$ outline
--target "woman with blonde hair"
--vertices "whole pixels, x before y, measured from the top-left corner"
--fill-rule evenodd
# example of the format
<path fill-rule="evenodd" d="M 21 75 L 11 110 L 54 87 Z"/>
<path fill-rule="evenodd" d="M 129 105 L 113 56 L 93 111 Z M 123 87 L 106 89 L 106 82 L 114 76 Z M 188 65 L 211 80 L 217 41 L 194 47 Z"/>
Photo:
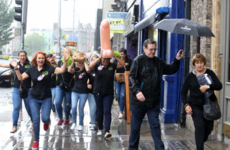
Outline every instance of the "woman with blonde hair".
<path fill-rule="evenodd" d="M 205 68 L 206 62 L 206 58 L 201 54 L 195 54 L 192 61 L 193 66 L 195 66 L 195 70 L 188 74 L 184 82 L 181 92 L 181 97 L 183 101 L 185 109 L 187 114 L 192 115 L 193 123 L 194 121 L 195 131 L 195 136 L 196 146 L 197 150 L 204 150 L 204 144 L 208 139 L 209 134 L 210 134 L 213 129 L 213 120 L 208 120 L 204 117 L 203 112 L 203 106 L 205 103 L 205 97 L 208 96 L 211 101 L 216 101 L 217 99 L 214 93 L 214 90 L 220 90 L 222 89 L 222 85 L 221 83 L 213 71 Z M 189 96 L 187 100 L 187 94 L 188 90 L 190 91 L 190 95 Z M 202 81 L 205 84 L 201 84 Z"/>
<path fill-rule="evenodd" d="M 76 68 L 74 68 L 74 62 L 72 62 L 68 69 L 68 72 L 75 75 L 75 81 L 73 89 L 71 95 L 71 99 L 72 117 L 73 123 L 71 127 L 71 130 L 75 130 L 76 125 L 77 121 L 77 111 L 78 100 L 79 102 L 79 124 L 77 128 L 77 130 L 83 130 L 84 111 L 84 108 L 87 98 L 88 91 L 87 86 L 87 81 L 89 77 L 90 70 L 86 62 L 86 61 L 84 62 L 77 62 Z"/>
<path fill-rule="evenodd" d="M 71 94 L 74 83 L 74 79 L 73 78 L 74 74 L 68 72 L 66 68 L 66 72 L 65 72 L 61 74 L 57 75 L 56 90 L 56 98 L 55 100 L 56 108 L 59 118 L 58 124 L 56 125 L 61 126 L 64 122 L 64 126 L 65 125 L 69 125 L 69 119 L 71 107 Z M 71 65 L 73 53 L 70 47 L 66 47 L 65 50 L 66 51 L 68 52 L 70 56 L 67 62 L 67 68 Z M 65 119 L 65 123 L 63 119 L 63 110 L 62 105 L 64 99 L 64 105 Z M 62 61 L 58 63 L 58 65 L 59 67 L 63 65 L 64 63 L 64 59 L 62 59 Z"/>

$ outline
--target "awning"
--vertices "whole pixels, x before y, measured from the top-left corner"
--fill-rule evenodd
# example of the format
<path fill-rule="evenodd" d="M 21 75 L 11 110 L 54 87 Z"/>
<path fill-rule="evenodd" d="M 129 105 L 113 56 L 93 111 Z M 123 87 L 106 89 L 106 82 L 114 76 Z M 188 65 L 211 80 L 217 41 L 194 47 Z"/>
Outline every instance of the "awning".
<path fill-rule="evenodd" d="M 123 34 L 123 37 L 129 37 L 134 35 L 134 29 L 132 29 L 128 31 Z"/>
<path fill-rule="evenodd" d="M 134 29 L 134 33 L 135 33 L 150 25 L 154 23 L 155 19 L 155 14 L 154 14 L 150 16 L 145 18 L 139 22 L 139 23 L 135 25 Z"/>
<path fill-rule="evenodd" d="M 161 7 L 159 8 L 158 8 L 154 14 L 150 16 L 145 18 L 139 22 L 139 23 L 135 25 L 134 30 L 134 34 L 139 31 L 152 24 L 155 22 L 157 14 L 160 15 L 159 17 L 162 15 L 167 15 L 169 12 L 169 8 L 167 7 Z M 161 19 L 159 18 L 158 18 L 156 19 Z"/>

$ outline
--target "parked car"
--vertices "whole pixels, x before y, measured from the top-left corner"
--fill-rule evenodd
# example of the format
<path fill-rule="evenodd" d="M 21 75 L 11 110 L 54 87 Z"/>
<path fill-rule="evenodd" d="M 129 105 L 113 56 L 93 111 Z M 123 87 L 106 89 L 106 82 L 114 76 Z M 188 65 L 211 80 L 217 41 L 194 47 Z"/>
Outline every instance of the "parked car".
<path fill-rule="evenodd" d="M 16 75 L 13 69 L 0 67 L 0 86 L 3 87 L 10 87 L 14 86 L 14 80 L 16 76 Z"/>

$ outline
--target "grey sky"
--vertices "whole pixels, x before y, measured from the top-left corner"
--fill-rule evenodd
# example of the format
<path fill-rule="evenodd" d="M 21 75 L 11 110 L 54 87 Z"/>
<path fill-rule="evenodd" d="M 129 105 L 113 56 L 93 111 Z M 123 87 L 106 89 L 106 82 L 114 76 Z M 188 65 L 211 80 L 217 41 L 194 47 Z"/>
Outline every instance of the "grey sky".
<path fill-rule="evenodd" d="M 28 8 L 27 29 L 27 33 L 31 28 L 48 29 L 52 29 L 53 25 L 53 23 L 58 22 L 58 4 L 59 0 L 28 0 L 29 3 Z M 96 12 L 97 8 L 101 8 L 102 4 L 102 0 L 75 0 L 75 26 L 77 26 L 77 23 L 80 16 L 80 22 L 85 24 L 87 23 L 91 23 L 91 24 L 94 29 L 95 25 L 96 17 Z M 61 27 L 64 28 L 72 28 L 73 24 L 73 0 L 67 0 L 69 1 L 62 0 L 61 21 Z M 15 6 L 14 2 L 13 3 Z"/>

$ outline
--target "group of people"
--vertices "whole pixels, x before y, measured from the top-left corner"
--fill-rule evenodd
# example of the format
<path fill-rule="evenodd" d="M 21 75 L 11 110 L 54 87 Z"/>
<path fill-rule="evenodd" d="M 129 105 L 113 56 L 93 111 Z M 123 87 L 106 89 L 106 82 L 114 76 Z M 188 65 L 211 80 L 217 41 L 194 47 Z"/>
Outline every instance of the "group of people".
<path fill-rule="evenodd" d="M 74 131 L 77 126 L 77 130 L 83 130 L 84 110 L 86 101 L 88 100 L 90 113 L 90 129 L 96 129 L 96 117 L 98 124 L 98 130 L 97 135 L 102 135 L 103 125 L 103 120 L 104 118 L 105 132 L 104 138 L 108 138 L 112 136 L 110 132 L 111 116 L 111 110 L 114 97 L 114 74 L 116 70 L 126 67 L 125 70 L 129 70 L 131 63 L 125 66 L 125 62 L 131 62 L 127 57 L 127 51 L 123 48 L 120 58 L 114 56 L 117 62 L 111 63 L 109 58 L 100 58 L 100 56 L 97 52 L 93 52 L 89 58 L 83 62 L 74 62 L 72 49 L 68 47 L 66 47 L 63 53 L 63 57 L 60 63 L 55 62 L 53 55 L 38 51 L 31 62 L 28 60 L 26 51 L 21 51 L 18 53 L 19 63 L 15 60 L 11 60 L 10 64 L 1 63 L 0 66 L 14 69 L 17 77 L 15 79 L 12 99 L 14 108 L 13 113 L 13 128 L 11 133 L 15 133 L 17 130 L 17 124 L 22 101 L 23 98 L 27 112 L 31 119 L 35 142 L 31 148 L 37 148 L 39 145 L 40 110 L 41 112 L 41 119 L 44 124 L 43 126 L 44 130 L 48 130 L 50 121 L 50 111 L 57 112 L 59 119 L 57 126 L 65 125 L 69 125 L 70 112 L 72 111 L 72 125 L 70 129 Z M 117 93 L 123 93 L 120 101 L 121 109 L 121 114 L 123 113 L 124 105 L 124 88 L 119 90 Z M 26 99 L 25 97 L 21 98 L 21 89 L 23 85 L 28 90 Z M 78 127 L 77 124 L 77 107 L 78 105 L 79 118 Z M 63 112 L 62 103 L 64 107 L 65 117 L 63 117 Z"/>
<path fill-rule="evenodd" d="M 116 78 L 114 77 L 115 73 L 123 73 L 130 70 L 129 80 L 130 84 L 132 117 L 131 118 L 131 129 L 129 143 L 129 149 L 138 149 L 140 134 L 140 128 L 144 117 L 147 113 L 150 126 L 152 137 L 154 141 L 156 150 L 164 150 L 164 144 L 161 139 L 161 132 L 159 120 L 160 106 L 160 88 L 162 76 L 176 73 L 180 66 L 180 61 L 184 55 L 183 49 L 179 51 L 171 64 L 167 64 L 159 58 L 155 56 L 157 50 L 156 42 L 150 39 L 146 39 L 143 44 L 144 53 L 136 57 L 133 62 L 128 57 L 127 52 L 123 47 L 120 51 L 120 57 L 113 56 L 117 60 L 112 63 L 110 58 L 104 58 L 94 51 L 86 61 L 82 62 L 74 62 L 71 48 L 66 47 L 63 53 L 62 62 L 56 63 L 52 54 L 47 54 L 41 51 L 37 52 L 31 62 L 28 60 L 26 51 L 20 51 L 18 55 L 19 63 L 14 60 L 8 64 L 0 63 L 0 67 L 7 67 L 15 70 L 17 77 L 14 82 L 14 87 L 12 96 L 14 109 L 12 114 L 13 118 L 13 128 L 11 133 L 17 132 L 17 123 L 22 100 L 20 95 L 22 85 L 28 89 L 26 98 L 24 98 L 25 107 L 31 119 L 35 141 L 32 148 L 37 148 L 39 144 L 40 109 L 44 131 L 49 128 L 51 110 L 58 113 L 59 120 L 56 126 L 65 125 L 69 125 L 70 112 L 72 111 L 72 122 L 71 130 L 83 130 L 84 112 L 85 103 L 88 99 L 91 124 L 90 129 L 96 129 L 96 117 L 98 129 L 97 136 L 103 135 L 103 119 L 104 121 L 105 133 L 104 137 L 108 138 L 112 136 L 110 132 L 111 118 L 111 110 L 114 98 L 114 82 L 116 96 L 119 100 L 120 110 L 119 118 L 123 118 L 124 103 L 124 82 L 117 82 Z M 220 90 L 223 86 L 212 70 L 205 69 L 206 59 L 202 54 L 196 54 L 193 58 L 192 63 L 196 69 L 190 73 L 185 80 L 181 93 L 186 112 L 192 116 L 195 127 L 195 135 L 197 150 L 204 150 L 204 144 L 212 130 L 214 121 L 206 120 L 203 115 L 203 107 L 205 100 L 204 93 L 209 90 Z M 196 78 L 202 74 L 207 74 L 211 76 L 213 82 L 208 85 L 199 85 Z M 77 107 L 78 105 L 79 119 L 77 126 Z M 63 110 L 62 105 L 64 102 L 64 107 L 65 117 L 63 117 Z M 190 89 L 190 95 L 187 101 L 187 93 Z M 213 92 L 212 97 L 216 98 Z"/>

